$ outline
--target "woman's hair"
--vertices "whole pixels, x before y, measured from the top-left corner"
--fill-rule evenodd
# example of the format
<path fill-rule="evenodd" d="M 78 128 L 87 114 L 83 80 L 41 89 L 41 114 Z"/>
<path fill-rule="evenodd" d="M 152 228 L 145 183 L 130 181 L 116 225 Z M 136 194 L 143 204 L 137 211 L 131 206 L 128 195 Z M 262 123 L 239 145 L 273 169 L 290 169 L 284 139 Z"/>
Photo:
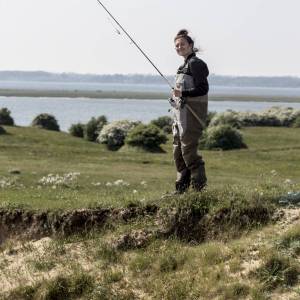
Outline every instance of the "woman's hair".
<path fill-rule="evenodd" d="M 177 39 L 182 38 L 184 38 L 191 46 L 192 44 L 193 52 L 198 52 L 199 50 L 199 49 L 194 47 L 194 41 L 189 35 L 187 30 L 185 29 L 181 29 L 177 34 L 174 39 L 174 43 Z"/>

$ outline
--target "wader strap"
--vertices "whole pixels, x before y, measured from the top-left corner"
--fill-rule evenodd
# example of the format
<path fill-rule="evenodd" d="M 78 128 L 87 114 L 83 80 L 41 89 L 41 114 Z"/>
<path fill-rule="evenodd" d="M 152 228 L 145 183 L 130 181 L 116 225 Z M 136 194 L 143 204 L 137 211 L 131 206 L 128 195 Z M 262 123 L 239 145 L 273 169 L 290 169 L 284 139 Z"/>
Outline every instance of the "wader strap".
<path fill-rule="evenodd" d="M 207 126 L 206 125 L 199 117 L 189 105 L 189 104 L 186 103 L 184 104 L 187 108 L 193 115 L 197 120 L 199 122 L 203 129 Z"/>

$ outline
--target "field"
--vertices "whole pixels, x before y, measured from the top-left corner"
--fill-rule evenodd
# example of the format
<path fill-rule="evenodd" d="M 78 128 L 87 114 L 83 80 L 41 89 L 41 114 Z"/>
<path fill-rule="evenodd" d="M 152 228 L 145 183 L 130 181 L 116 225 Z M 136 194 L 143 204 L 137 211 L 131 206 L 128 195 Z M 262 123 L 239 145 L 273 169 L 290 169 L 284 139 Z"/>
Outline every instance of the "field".
<path fill-rule="evenodd" d="M 94 91 L 86 90 L 46 90 L 24 89 L 0 89 L 0 96 L 11 97 L 9 96 L 24 97 L 59 97 L 76 98 L 81 97 L 99 99 L 168 99 L 171 94 L 163 92 L 159 92 L 122 91 L 106 91 L 98 90 Z M 253 95 L 241 95 L 223 94 L 217 95 L 212 94 L 209 96 L 209 100 L 214 101 L 247 101 L 258 102 L 262 101 L 277 102 L 282 102 L 299 103 L 299 96 L 269 96 L 265 95 L 259 96 Z"/>
<path fill-rule="evenodd" d="M 125 148 L 115 152 L 106 150 L 105 146 L 73 137 L 65 133 L 52 132 L 34 128 L 10 127 L 6 126 L 7 135 L 0 135 L 0 214 L 2 225 L 0 232 L 0 298 L 7 299 L 300 299 L 299 267 L 300 249 L 299 207 L 295 206 L 281 206 L 279 200 L 300 189 L 300 148 L 299 129 L 294 128 L 256 127 L 242 129 L 248 149 L 229 151 L 203 151 L 209 181 L 207 190 L 201 193 L 190 192 L 182 196 L 163 196 L 173 190 L 175 174 L 172 158 L 172 140 L 163 146 L 164 153 L 151 153 Z M 74 212 L 85 214 L 86 220 L 95 222 L 95 228 L 88 223 L 67 223 L 65 219 L 74 220 Z M 37 216 L 43 212 L 47 221 L 47 229 L 39 227 L 42 223 Z M 97 223 L 95 215 L 101 212 L 106 217 Z M 22 226 L 20 220 L 31 226 Z"/>

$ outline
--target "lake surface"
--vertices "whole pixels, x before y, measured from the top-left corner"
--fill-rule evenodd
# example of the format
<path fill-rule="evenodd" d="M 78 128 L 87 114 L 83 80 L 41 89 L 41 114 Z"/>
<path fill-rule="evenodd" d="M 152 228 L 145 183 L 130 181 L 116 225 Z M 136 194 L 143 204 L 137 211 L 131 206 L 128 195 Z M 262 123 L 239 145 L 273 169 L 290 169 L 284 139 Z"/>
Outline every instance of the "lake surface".
<path fill-rule="evenodd" d="M 171 115 L 168 111 L 170 106 L 167 100 L 137 100 L 121 99 L 98 99 L 76 98 L 40 98 L 18 97 L 0 97 L 0 108 L 6 107 L 11 111 L 11 115 L 14 119 L 16 124 L 22 126 L 28 126 L 31 122 L 38 114 L 43 113 L 53 114 L 56 118 L 62 131 L 67 131 L 71 124 L 80 122 L 85 123 L 93 116 L 105 115 L 110 121 L 126 119 L 133 120 L 139 120 L 146 123 L 160 116 Z M 260 111 L 275 106 L 292 107 L 300 110 L 300 103 L 268 102 L 248 102 L 226 101 L 209 101 L 209 111 L 221 112 L 230 109 L 237 111 Z"/>

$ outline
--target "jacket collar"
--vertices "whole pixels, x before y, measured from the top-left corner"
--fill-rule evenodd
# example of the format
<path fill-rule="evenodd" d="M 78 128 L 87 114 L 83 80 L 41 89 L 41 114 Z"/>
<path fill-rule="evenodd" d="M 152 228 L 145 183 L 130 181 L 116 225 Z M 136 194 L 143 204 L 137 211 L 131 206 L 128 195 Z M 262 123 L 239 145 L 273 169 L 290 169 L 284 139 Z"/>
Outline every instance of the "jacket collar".
<path fill-rule="evenodd" d="M 187 63 L 189 59 L 195 56 L 196 55 L 195 52 L 193 52 L 185 59 L 184 63 Z"/>

